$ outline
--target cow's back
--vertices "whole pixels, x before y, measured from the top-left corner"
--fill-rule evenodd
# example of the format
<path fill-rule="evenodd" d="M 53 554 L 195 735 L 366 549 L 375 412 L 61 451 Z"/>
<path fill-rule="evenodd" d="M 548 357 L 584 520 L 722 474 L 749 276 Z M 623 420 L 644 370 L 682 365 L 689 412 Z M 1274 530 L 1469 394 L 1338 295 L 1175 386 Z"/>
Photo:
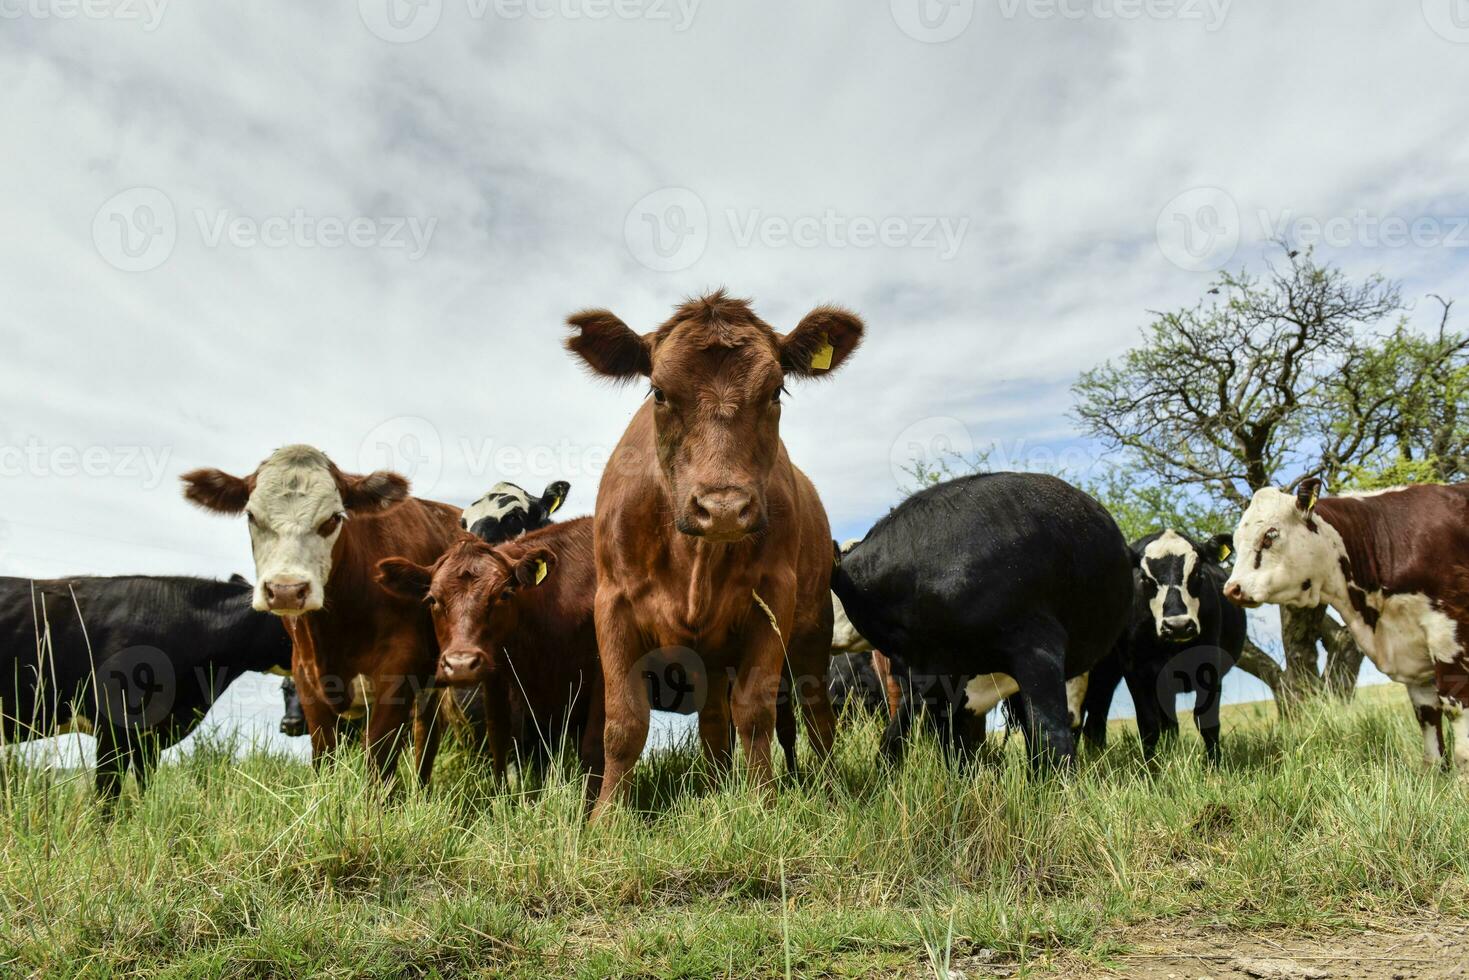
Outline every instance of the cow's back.
<path fill-rule="evenodd" d="M 880 650 L 906 659 L 910 666 L 977 672 L 1001 667 L 985 662 L 987 646 L 1004 643 L 1016 627 L 1044 616 L 1065 630 L 1069 645 L 1068 672 L 1083 670 L 1112 649 L 1130 621 L 1133 599 L 1133 576 L 1125 542 L 1113 519 L 1094 499 L 1059 479 L 1039 474 L 993 473 L 956 479 L 915 494 L 879 522 L 863 540 L 843 557 L 833 585 L 855 626 Z"/>

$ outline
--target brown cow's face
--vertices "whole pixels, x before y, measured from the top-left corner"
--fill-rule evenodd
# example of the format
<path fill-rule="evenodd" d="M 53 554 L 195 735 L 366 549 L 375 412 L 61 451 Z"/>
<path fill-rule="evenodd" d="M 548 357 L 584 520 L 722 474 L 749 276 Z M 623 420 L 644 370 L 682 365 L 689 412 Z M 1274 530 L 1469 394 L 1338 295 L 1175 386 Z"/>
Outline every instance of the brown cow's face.
<path fill-rule="evenodd" d="M 186 497 L 200 506 L 223 513 L 246 513 L 257 577 L 253 608 L 282 615 L 299 615 L 322 608 L 336 544 L 346 520 L 354 514 L 382 513 L 408 497 L 408 482 L 397 473 L 379 472 L 360 477 L 342 473 L 325 454 L 311 446 L 295 445 L 277 450 L 248 477 L 236 477 L 217 470 L 197 470 L 183 475 Z"/>
<path fill-rule="evenodd" d="M 766 489 L 780 446 L 781 399 L 787 377 L 820 377 L 838 367 L 860 342 L 864 326 L 851 312 L 824 306 L 807 315 L 790 334 L 780 335 L 756 317 L 744 301 L 728 299 L 722 292 L 685 304 L 654 333 L 640 337 L 608 311 L 585 311 L 569 320 L 578 331 L 567 345 L 600 374 L 621 379 L 644 377 L 650 379 L 657 456 L 679 532 L 721 543 L 738 541 L 763 529 L 767 525 Z"/>
<path fill-rule="evenodd" d="M 378 564 L 377 579 L 385 590 L 402 598 L 423 600 L 430 611 L 440 651 L 435 680 L 441 685 L 472 686 L 484 682 L 500 662 L 500 652 L 519 624 L 519 597 L 523 591 L 540 585 L 549 575 L 557 559 L 547 548 L 492 548 L 479 540 L 461 540 L 432 567 L 421 566 L 400 558 L 385 559 Z"/>

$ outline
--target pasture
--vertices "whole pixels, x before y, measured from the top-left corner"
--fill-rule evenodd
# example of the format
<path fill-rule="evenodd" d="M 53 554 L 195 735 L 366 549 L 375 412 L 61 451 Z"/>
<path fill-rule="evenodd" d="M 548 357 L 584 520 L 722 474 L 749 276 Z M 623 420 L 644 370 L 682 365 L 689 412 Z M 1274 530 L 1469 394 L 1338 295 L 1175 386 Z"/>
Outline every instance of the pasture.
<path fill-rule="evenodd" d="M 448 750 L 429 791 L 404 778 L 397 798 L 382 802 L 358 750 L 316 777 L 307 764 L 218 739 L 160 770 L 145 797 L 130 785 L 110 822 L 95 810 L 89 772 L 23 767 L 9 757 L 0 789 L 0 974 L 8 976 L 797 976 L 1246 976 L 1229 965 L 1241 948 L 1304 935 L 1314 946 L 1316 975 L 1367 977 L 1458 975 L 1466 968 L 1460 918 L 1469 915 L 1469 781 L 1417 765 L 1421 746 L 1401 686 L 1364 690 L 1354 705 L 1317 704 L 1285 723 L 1266 705 L 1225 708 L 1222 769 L 1208 772 L 1190 723 L 1181 743 L 1149 769 L 1129 723 L 1115 723 L 1106 753 L 1087 755 L 1069 777 L 1030 776 L 1018 734 L 965 771 L 946 766 L 925 737 L 896 774 L 873 763 L 880 726 L 872 717 L 842 728 L 829 772 L 783 780 L 772 806 L 737 781 L 706 786 L 694 744 L 641 763 L 634 772 L 632 805 L 590 825 L 583 820 L 581 786 L 567 775 L 498 793 L 470 754 Z M 1362 950 L 1333 940 L 1338 931 L 1395 929 L 1422 922 L 1459 941 L 1382 943 L 1350 962 L 1330 959 Z M 1187 973 L 1156 956 L 1178 942 L 1189 945 Z"/>

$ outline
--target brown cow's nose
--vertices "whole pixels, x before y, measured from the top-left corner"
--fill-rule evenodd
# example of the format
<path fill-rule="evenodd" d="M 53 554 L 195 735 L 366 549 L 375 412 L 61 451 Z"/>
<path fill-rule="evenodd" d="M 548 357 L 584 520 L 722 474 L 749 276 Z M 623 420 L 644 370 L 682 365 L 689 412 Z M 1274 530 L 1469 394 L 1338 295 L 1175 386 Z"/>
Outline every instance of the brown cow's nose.
<path fill-rule="evenodd" d="M 310 592 L 310 583 L 302 581 L 286 581 L 276 580 L 263 582 L 263 590 L 268 608 L 272 611 L 279 612 L 300 611 L 304 609 Z"/>
<path fill-rule="evenodd" d="M 762 521 L 760 510 L 749 493 L 732 486 L 694 494 L 689 507 L 693 526 L 697 534 L 714 539 L 734 540 L 745 536 L 760 528 Z"/>
<path fill-rule="evenodd" d="M 481 675 L 488 669 L 488 660 L 480 651 L 472 649 L 451 649 L 442 653 L 439 660 L 438 673 L 438 682 L 452 685 L 473 683 L 479 680 Z"/>
<path fill-rule="evenodd" d="M 1238 583 L 1231 582 L 1227 584 L 1224 590 L 1225 597 L 1233 603 L 1240 605 L 1247 605 L 1251 604 L 1251 600 Z"/>

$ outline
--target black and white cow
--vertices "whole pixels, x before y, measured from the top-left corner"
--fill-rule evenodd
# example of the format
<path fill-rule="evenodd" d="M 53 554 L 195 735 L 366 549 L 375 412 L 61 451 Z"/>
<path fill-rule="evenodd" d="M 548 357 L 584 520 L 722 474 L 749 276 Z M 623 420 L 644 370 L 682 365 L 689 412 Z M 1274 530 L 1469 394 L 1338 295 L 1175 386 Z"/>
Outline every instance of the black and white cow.
<path fill-rule="evenodd" d="M 1230 601 L 1249 608 L 1268 603 L 1307 608 L 1330 605 L 1365 653 L 1386 676 L 1406 685 L 1421 729 L 1426 764 L 1445 763 L 1441 716 L 1446 710 L 1454 720 L 1454 763 L 1469 768 L 1469 719 L 1463 711 L 1469 700 L 1469 485 L 1420 485 L 1320 499 L 1321 481 L 1312 477 L 1301 482 L 1295 493 L 1267 487 L 1255 493 L 1234 534 L 1235 564 L 1224 591 Z"/>
<path fill-rule="evenodd" d="M 142 791 L 160 751 L 185 737 L 228 686 L 247 671 L 283 671 L 291 666 L 291 641 L 278 618 L 252 609 L 253 586 L 238 576 L 226 582 L 182 577 L 122 576 L 40 580 L 0 577 L 0 731 L 7 742 L 50 736 L 64 730 L 90 731 L 97 739 L 96 788 L 105 800 L 118 796 L 126 772 L 133 771 Z"/>
<path fill-rule="evenodd" d="M 977 715 L 1019 692 L 1028 723 L 1024 725 L 1033 763 L 1074 757 L 1066 681 L 1084 673 L 1125 639 L 1132 604 L 1132 567 L 1126 543 L 1111 516 L 1092 498 L 1061 480 L 1040 474 L 996 473 L 970 476 L 943 483 L 911 496 L 880 521 L 862 541 L 841 556 L 832 584 L 856 629 L 892 660 L 894 675 L 949 677 L 941 692 L 952 709 L 966 693 L 956 680 L 970 677 L 965 708 Z M 899 738 L 913 721 L 913 700 L 906 698 L 890 727 Z"/>
<path fill-rule="evenodd" d="M 460 523 L 462 527 L 489 543 L 496 544 L 550 524 L 552 514 L 564 503 L 571 486 L 567 481 L 556 481 L 547 486 L 540 498 L 533 498 L 522 488 L 510 482 L 498 482 L 484 495 L 464 510 Z M 485 713 L 473 689 L 454 689 L 451 695 L 456 702 L 447 713 L 452 723 L 467 725 L 476 738 L 482 736 Z M 284 709 L 280 730 L 283 734 L 294 737 L 307 734 L 305 717 L 294 682 L 288 677 L 281 684 Z M 347 718 L 338 727 L 351 728 L 355 720 Z"/>
<path fill-rule="evenodd" d="M 1202 737 L 1208 761 L 1215 765 L 1219 758 L 1219 710 L 1223 677 L 1239 658 L 1247 631 L 1244 612 L 1225 600 L 1222 592 L 1227 574 L 1221 564 L 1231 554 L 1227 536 L 1221 535 L 1202 545 L 1170 528 L 1141 538 L 1130 547 L 1134 564 L 1135 593 L 1131 637 L 1126 649 L 1107 657 L 1092 669 L 1082 712 L 1082 732 L 1089 743 L 1105 745 L 1107 717 L 1118 682 L 1125 681 L 1133 700 L 1144 755 L 1151 758 L 1161 737 L 1177 735 L 1176 698 L 1189 690 L 1195 693 L 1195 722 Z"/>
<path fill-rule="evenodd" d="M 508 482 L 497 483 L 464 511 L 461 526 L 490 544 L 496 544 L 513 539 L 526 532 L 550 525 L 552 514 L 564 503 L 571 486 L 565 481 L 557 481 L 548 485 L 539 498 L 533 498 L 522 487 Z"/>

